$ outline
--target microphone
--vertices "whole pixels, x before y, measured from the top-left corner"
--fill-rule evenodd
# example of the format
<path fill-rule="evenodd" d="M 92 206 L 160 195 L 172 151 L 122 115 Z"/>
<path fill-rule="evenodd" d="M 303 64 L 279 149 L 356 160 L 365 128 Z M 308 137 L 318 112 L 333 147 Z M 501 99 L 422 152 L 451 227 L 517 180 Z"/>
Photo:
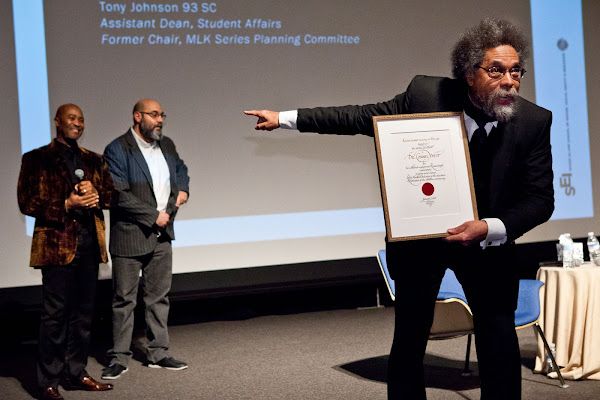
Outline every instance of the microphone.
<path fill-rule="evenodd" d="M 82 169 L 78 168 L 74 171 L 74 173 L 78 180 L 78 183 L 82 182 L 84 179 L 84 172 Z M 80 195 L 84 194 L 79 189 L 78 194 Z"/>
<path fill-rule="evenodd" d="M 75 176 L 77 177 L 79 182 L 83 181 L 84 179 L 84 171 L 81 169 L 79 168 L 74 171 Z"/>

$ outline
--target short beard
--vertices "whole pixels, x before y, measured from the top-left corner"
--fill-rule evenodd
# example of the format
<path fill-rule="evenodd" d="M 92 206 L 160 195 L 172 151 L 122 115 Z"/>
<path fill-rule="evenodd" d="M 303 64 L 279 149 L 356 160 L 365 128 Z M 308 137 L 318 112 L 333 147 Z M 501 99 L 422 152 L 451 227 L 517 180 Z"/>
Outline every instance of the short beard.
<path fill-rule="evenodd" d="M 488 98 L 483 101 L 480 100 L 481 107 L 484 113 L 490 117 L 500 122 L 508 122 L 516 115 L 516 107 L 519 96 L 517 89 L 514 87 L 508 90 L 499 88 L 491 94 Z M 510 104 L 506 105 L 499 105 L 495 104 L 495 100 L 500 97 L 511 97 L 514 101 Z"/>
<path fill-rule="evenodd" d="M 140 132 L 142 136 L 150 140 L 155 141 L 159 141 L 161 140 L 163 136 L 162 131 L 162 127 L 161 127 L 157 130 L 155 130 L 153 126 L 153 128 L 147 129 L 144 127 L 140 125 Z"/>

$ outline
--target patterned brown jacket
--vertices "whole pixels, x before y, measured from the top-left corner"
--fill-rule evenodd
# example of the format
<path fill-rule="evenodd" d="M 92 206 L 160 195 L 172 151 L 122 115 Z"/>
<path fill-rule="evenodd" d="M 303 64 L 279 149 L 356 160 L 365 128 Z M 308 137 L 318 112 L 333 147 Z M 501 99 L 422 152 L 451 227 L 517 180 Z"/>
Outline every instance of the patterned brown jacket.
<path fill-rule="evenodd" d="M 72 213 L 65 210 L 65 201 L 72 191 L 66 162 L 60 154 L 54 139 L 50 144 L 31 151 L 23 155 L 17 191 L 20 212 L 36 218 L 31 250 L 30 266 L 35 267 L 50 265 L 66 265 L 73 261 L 77 247 L 77 222 Z M 114 186 L 104 158 L 98 154 L 80 147 L 84 175 L 98 191 L 100 199 L 99 207 L 93 210 L 98 243 L 102 262 L 107 262 L 104 215 L 101 208 L 109 208 L 115 200 Z"/>

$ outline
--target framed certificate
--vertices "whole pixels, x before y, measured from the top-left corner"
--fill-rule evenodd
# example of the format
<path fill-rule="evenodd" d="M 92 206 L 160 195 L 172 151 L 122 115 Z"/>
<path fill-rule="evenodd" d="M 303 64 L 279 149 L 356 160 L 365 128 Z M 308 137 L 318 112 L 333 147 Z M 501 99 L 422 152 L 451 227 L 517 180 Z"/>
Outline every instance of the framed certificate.
<path fill-rule="evenodd" d="M 388 241 L 410 240 L 448 236 L 447 229 L 478 218 L 464 118 L 462 112 L 445 112 L 441 113 L 411 114 L 373 117 L 377 157 L 387 236 Z"/>

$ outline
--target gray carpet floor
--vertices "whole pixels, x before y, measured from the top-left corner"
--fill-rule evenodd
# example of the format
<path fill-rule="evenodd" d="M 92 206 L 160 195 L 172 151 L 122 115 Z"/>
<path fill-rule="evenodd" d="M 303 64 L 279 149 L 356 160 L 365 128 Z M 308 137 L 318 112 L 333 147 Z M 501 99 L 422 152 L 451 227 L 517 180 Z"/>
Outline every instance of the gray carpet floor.
<path fill-rule="evenodd" d="M 347 309 L 249 317 L 244 319 L 218 320 L 205 322 L 183 323 L 170 327 L 171 355 L 190 364 L 188 370 L 174 371 L 145 368 L 143 353 L 137 350 L 127 372 L 114 383 L 116 388 L 110 392 L 94 393 L 61 390 L 66 399 L 282 399 L 386 399 L 385 381 L 387 356 L 392 341 L 394 313 L 392 307 L 368 309 Z M 479 399 L 479 385 L 475 352 L 471 355 L 473 374 L 470 378 L 461 376 L 467 337 L 454 339 L 429 342 L 425 361 L 428 399 Z M 569 381 L 570 388 L 559 389 L 558 382 L 532 372 L 535 355 L 536 338 L 533 328 L 518 330 L 522 356 L 523 399 L 566 399 L 591 400 L 600 398 L 600 381 Z M 36 395 L 34 371 L 35 343 L 31 341 L 4 349 L 0 369 L 0 399 L 29 399 Z M 107 343 L 96 340 L 88 368 L 91 375 L 99 379 Z M 144 341 L 139 334 L 134 343 L 140 348 Z"/>

